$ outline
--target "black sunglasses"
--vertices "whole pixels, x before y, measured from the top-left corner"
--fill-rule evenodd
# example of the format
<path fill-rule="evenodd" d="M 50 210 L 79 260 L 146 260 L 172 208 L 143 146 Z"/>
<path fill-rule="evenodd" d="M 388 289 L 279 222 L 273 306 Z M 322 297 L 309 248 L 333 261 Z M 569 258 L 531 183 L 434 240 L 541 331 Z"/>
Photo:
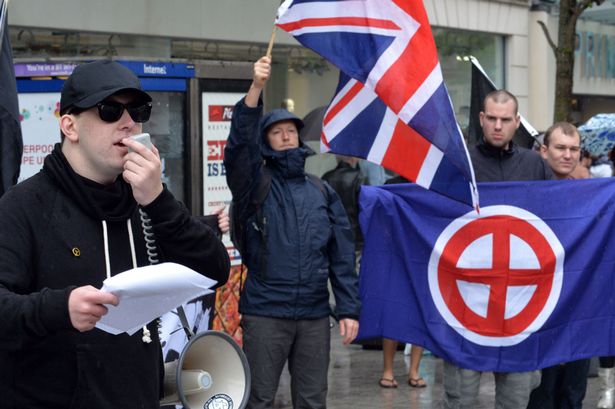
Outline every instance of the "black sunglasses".
<path fill-rule="evenodd" d="M 122 117 L 124 110 L 127 110 L 130 116 L 134 122 L 141 123 L 147 122 L 149 119 L 151 114 L 152 106 L 151 102 L 135 104 L 136 103 L 125 104 L 115 101 L 104 101 L 96 104 L 96 105 L 100 119 L 106 122 L 111 123 L 118 121 Z"/>

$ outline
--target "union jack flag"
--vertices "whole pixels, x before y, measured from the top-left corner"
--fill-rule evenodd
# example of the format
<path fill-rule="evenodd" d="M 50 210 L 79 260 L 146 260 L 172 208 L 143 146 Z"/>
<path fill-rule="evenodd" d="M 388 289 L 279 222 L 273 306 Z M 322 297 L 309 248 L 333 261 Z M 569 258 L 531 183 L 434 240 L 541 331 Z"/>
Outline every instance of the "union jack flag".
<path fill-rule="evenodd" d="M 321 142 L 321 150 L 365 158 L 394 171 L 422 186 L 477 207 L 478 197 L 474 175 L 467 150 L 444 83 L 430 26 L 422 2 L 417 0 L 286 0 L 279 8 L 276 24 L 296 38 L 301 44 L 315 51 L 340 69 L 340 80 L 337 91 L 325 114 Z"/>

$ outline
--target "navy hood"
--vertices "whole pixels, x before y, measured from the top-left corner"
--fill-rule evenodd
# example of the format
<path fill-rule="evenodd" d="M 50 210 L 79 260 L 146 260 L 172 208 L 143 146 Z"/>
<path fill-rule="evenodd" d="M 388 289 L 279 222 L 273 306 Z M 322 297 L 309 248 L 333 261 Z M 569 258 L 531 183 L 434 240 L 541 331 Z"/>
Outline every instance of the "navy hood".
<path fill-rule="evenodd" d="M 292 113 L 285 109 L 276 109 L 269 112 L 262 117 L 260 124 L 260 129 L 261 135 L 265 136 L 267 128 L 277 122 L 288 120 L 294 121 L 298 131 L 305 126 L 302 120 Z"/>
<path fill-rule="evenodd" d="M 295 122 L 298 132 L 304 125 L 302 120 L 292 113 L 285 109 L 276 109 L 264 114 L 260 121 L 259 127 L 262 144 L 261 145 L 261 153 L 264 158 L 278 158 L 286 156 L 286 151 L 276 151 L 271 148 L 266 137 L 266 130 L 272 125 L 280 121 L 291 120 Z M 315 153 L 310 147 L 303 143 L 303 142 L 299 136 L 299 147 L 297 148 L 303 151 L 302 156 L 309 156 Z"/>

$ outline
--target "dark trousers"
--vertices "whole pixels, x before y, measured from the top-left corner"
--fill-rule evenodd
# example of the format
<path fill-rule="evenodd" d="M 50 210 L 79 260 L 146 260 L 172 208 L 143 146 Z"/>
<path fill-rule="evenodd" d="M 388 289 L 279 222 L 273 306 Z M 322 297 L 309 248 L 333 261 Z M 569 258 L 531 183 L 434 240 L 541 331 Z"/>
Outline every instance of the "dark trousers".
<path fill-rule="evenodd" d="M 615 357 L 611 356 L 606 356 L 608 357 L 599 357 L 599 367 L 602 368 L 611 368 L 615 367 Z"/>
<path fill-rule="evenodd" d="M 542 369 L 542 383 L 531 394 L 528 409 L 581 409 L 583 400 L 585 396 L 587 383 L 587 379 L 590 363 L 590 359 L 584 359 Z"/>
<path fill-rule="evenodd" d="M 291 377 L 291 394 L 294 409 L 326 409 L 327 377 L 330 355 L 330 326 L 328 317 L 315 320 L 290 320 L 247 315 L 243 314 L 242 318 L 243 340 L 243 348 L 250 366 L 251 376 L 251 393 L 246 409 L 272 409 L 282 371 L 287 360 Z"/>

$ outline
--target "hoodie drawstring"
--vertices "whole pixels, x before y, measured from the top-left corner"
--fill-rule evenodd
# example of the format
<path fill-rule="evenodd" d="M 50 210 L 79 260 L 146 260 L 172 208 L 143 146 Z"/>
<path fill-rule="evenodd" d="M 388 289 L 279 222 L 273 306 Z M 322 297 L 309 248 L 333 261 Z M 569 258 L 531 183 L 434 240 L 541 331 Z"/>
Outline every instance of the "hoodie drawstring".
<path fill-rule="evenodd" d="M 109 252 L 108 233 L 107 224 L 105 220 L 102 220 L 104 245 L 105 260 L 106 274 L 107 278 L 111 278 L 110 257 Z M 129 239 L 131 254 L 132 264 L 133 268 L 138 268 L 137 263 L 135 247 L 131 221 L 129 217 L 127 220 L 127 228 Z M 145 324 L 143 327 L 143 334 L 142 341 L 145 343 L 151 343 L 151 334 L 149 330 Z"/>
<path fill-rule="evenodd" d="M 131 249 L 131 253 L 133 268 L 137 268 L 137 264 L 135 248 L 133 232 L 132 231 L 131 219 L 127 219 L 127 227 L 129 236 L 129 240 Z"/>
<path fill-rule="evenodd" d="M 110 261 L 109 254 L 108 236 L 107 225 L 105 220 L 103 220 L 102 223 L 103 229 L 104 249 L 105 257 L 106 277 L 109 278 L 111 277 Z"/>

